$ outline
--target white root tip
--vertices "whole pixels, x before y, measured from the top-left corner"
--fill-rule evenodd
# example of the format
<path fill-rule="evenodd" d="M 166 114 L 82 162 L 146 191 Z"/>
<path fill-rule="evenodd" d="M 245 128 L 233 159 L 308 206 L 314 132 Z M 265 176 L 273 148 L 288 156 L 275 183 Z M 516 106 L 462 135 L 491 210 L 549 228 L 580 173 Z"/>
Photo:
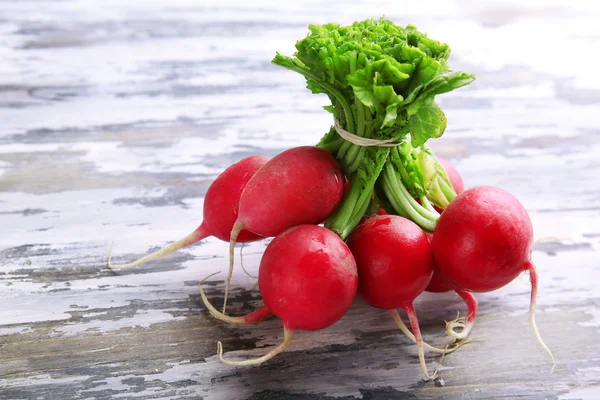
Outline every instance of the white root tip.
<path fill-rule="evenodd" d="M 209 275 L 203 279 L 199 282 L 198 286 L 202 300 L 205 306 L 208 310 L 211 315 L 217 319 L 228 323 L 235 324 L 243 324 L 243 317 L 232 317 L 220 312 L 211 304 L 206 295 L 203 289 L 202 285 L 206 280 L 219 273 L 220 273 L 220 270 Z"/>
<path fill-rule="evenodd" d="M 446 334 L 452 338 L 455 342 L 460 341 L 466 340 L 470 333 L 472 325 L 469 327 L 465 319 L 465 318 L 457 318 L 454 320 L 446 322 Z M 456 332 L 455 329 L 459 329 L 459 332 Z"/>
<path fill-rule="evenodd" d="M 109 252 L 107 262 L 107 267 L 108 269 L 112 269 L 111 262 L 112 254 L 112 250 L 114 242 L 115 241 L 111 241 L 110 247 L 109 248 Z"/>
<path fill-rule="evenodd" d="M 417 317 L 416 313 L 412 304 L 408 304 L 403 307 L 407 314 L 409 318 L 410 324 L 413 331 L 417 347 L 418 355 L 420 364 L 423 372 L 427 379 L 430 380 L 434 379 L 437 372 L 437 370 L 431 375 L 429 374 L 425 360 L 424 353 L 424 344 L 421 334 Z"/>
<path fill-rule="evenodd" d="M 245 246 L 245 242 L 241 244 L 240 253 L 240 265 L 245 274 L 249 277 L 253 279 L 258 279 L 258 277 L 256 276 L 251 275 L 245 268 L 243 261 L 243 250 Z"/>
<path fill-rule="evenodd" d="M 416 343 L 416 339 L 412 332 L 408 328 L 402 320 L 398 313 L 396 309 L 391 309 L 390 312 L 399 329 L 412 341 Z M 447 345 L 445 349 L 438 348 L 430 345 L 427 342 L 423 341 L 423 347 L 427 350 L 436 353 L 445 355 L 453 352 L 468 342 L 466 341 L 459 341 L 453 347 L 449 348 Z"/>
<path fill-rule="evenodd" d="M 273 315 L 266 305 L 263 305 L 249 314 L 237 317 L 232 317 L 218 311 L 210 302 L 206 296 L 202 286 L 203 282 L 220 272 L 216 272 L 201 280 L 198 286 L 203 303 L 211 315 L 217 319 L 227 323 L 239 325 L 257 323 Z"/>
<path fill-rule="evenodd" d="M 544 342 L 540 334 L 535 321 L 535 314 L 536 302 L 538 287 L 538 276 L 537 271 L 533 263 L 528 262 L 528 270 L 530 275 L 531 287 L 530 307 L 529 314 L 529 320 L 534 332 L 534 336 L 540 345 L 547 353 L 550 357 L 553 365 L 550 373 L 554 373 L 553 372 L 556 366 L 556 361 L 551 351 Z"/>
<path fill-rule="evenodd" d="M 269 360 L 286 349 L 291 343 L 294 330 L 284 327 L 284 341 L 268 353 L 263 356 L 254 359 L 235 361 L 231 360 L 227 360 L 223 358 L 223 350 L 222 343 L 219 341 L 217 344 L 217 354 L 219 358 L 223 363 L 234 366 L 244 366 L 253 365 L 258 366 L 264 362 Z"/>
<path fill-rule="evenodd" d="M 114 265 L 111 264 L 112 248 L 112 242 L 109 254 L 107 267 L 112 270 L 118 270 L 127 269 L 139 266 L 148 262 L 154 260 L 197 242 L 207 237 L 208 236 L 202 225 L 200 227 L 190 234 L 183 238 L 166 246 L 159 250 L 146 255 L 131 263 Z"/>

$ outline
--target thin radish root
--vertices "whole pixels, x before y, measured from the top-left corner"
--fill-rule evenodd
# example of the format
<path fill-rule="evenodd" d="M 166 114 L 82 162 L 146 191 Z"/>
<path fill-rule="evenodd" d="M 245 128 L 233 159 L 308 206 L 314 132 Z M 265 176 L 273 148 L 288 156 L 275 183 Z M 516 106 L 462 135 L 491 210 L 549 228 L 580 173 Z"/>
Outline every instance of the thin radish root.
<path fill-rule="evenodd" d="M 236 222 L 233 227 L 230 236 L 229 261 L 229 269 L 225 285 L 225 290 L 223 306 L 222 313 L 226 315 L 226 306 L 228 298 L 230 283 L 233 271 L 235 253 L 234 255 L 235 245 L 239 234 L 243 229 L 245 225 L 241 222 Z"/>
<path fill-rule="evenodd" d="M 237 361 L 227 360 L 223 358 L 223 350 L 222 343 L 219 341 L 217 344 L 217 351 L 219 359 L 226 364 L 236 366 L 259 365 L 266 361 L 267 361 L 283 351 L 291 344 L 292 338 L 294 331 L 293 329 L 289 329 L 284 326 L 284 341 L 268 353 L 263 356 L 258 358 L 241 361 Z"/>
<path fill-rule="evenodd" d="M 530 323 L 533 329 L 535 337 L 538 342 L 544 350 L 548 353 L 551 358 L 553 365 L 550 373 L 552 373 L 556 366 L 556 362 L 554 357 L 550 349 L 546 345 L 542 339 L 537 327 L 535 320 L 535 315 L 536 301 L 538 286 L 538 276 L 537 271 L 533 263 L 529 261 L 526 269 L 529 271 L 530 278 L 531 284 L 531 291 L 530 304 L 529 317 Z"/>
<path fill-rule="evenodd" d="M 470 334 L 475 322 L 478 304 L 476 299 L 472 293 L 462 290 L 456 290 L 456 292 L 464 301 L 468 308 L 467 319 L 458 317 L 452 321 L 446 322 L 446 333 L 456 341 L 462 341 L 467 339 Z M 459 332 L 455 332 L 455 328 L 460 328 Z"/>
<path fill-rule="evenodd" d="M 447 345 L 439 360 L 433 373 L 433 377 L 435 377 L 436 376 L 439 369 L 442 365 L 442 362 L 446 354 L 447 354 L 448 347 Z M 454 350 L 456 349 L 455 347 Z M 459 345 L 458 347 L 460 347 Z"/>
<path fill-rule="evenodd" d="M 416 339 L 412 332 L 408 328 L 402 320 L 399 314 L 396 309 L 391 309 L 390 312 L 399 329 L 411 340 L 416 343 Z M 454 346 L 448 349 L 448 345 L 443 349 L 432 346 L 427 343 L 423 341 L 423 347 L 429 351 L 436 353 L 445 355 L 453 352 L 467 342 L 461 341 Z"/>
<path fill-rule="evenodd" d="M 416 313 L 412 304 L 409 304 L 403 307 L 409 318 L 412 330 L 413 330 L 418 352 L 419 361 L 422 369 L 424 373 L 428 380 L 434 379 L 437 372 L 437 368 L 434 372 L 433 375 L 429 375 L 424 356 L 424 343 L 421 334 L 417 317 Z"/>
<path fill-rule="evenodd" d="M 241 244 L 240 253 L 240 263 L 241 267 L 246 275 L 253 279 L 258 279 L 258 277 L 256 276 L 251 275 L 245 268 L 243 262 L 243 250 L 245 246 L 245 242 Z"/>
<path fill-rule="evenodd" d="M 157 251 L 142 257 L 135 261 L 127 264 L 111 265 L 112 247 L 112 242 L 109 252 L 107 267 L 112 270 L 116 270 L 132 268 L 138 266 L 166 255 L 195 243 L 209 236 L 210 236 L 204 227 L 201 224 L 195 231 L 183 238 Z"/>
<path fill-rule="evenodd" d="M 261 321 L 273 315 L 269 308 L 265 304 L 251 313 L 240 317 L 232 317 L 218 311 L 209 301 L 206 296 L 202 286 L 203 282 L 220 272 L 216 272 L 201 280 L 198 285 L 202 300 L 211 315 L 220 320 L 232 324 L 239 324 L 237 325 L 256 323 Z"/>
<path fill-rule="evenodd" d="M 446 334 L 452 338 L 456 341 L 463 340 L 469 335 L 464 333 L 467 329 L 467 325 L 465 317 L 458 317 L 451 321 L 446 321 Z M 460 330 L 457 332 L 454 330 L 456 329 Z"/>

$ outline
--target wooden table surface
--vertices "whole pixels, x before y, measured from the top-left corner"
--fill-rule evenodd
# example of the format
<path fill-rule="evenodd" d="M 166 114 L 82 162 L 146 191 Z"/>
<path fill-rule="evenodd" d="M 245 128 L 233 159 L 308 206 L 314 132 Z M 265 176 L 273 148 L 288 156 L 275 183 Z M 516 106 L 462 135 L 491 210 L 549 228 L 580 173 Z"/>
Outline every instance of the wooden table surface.
<path fill-rule="evenodd" d="M 600 399 L 600 139 L 600 83 L 598 65 L 600 8 L 588 1 L 494 1 L 478 6 L 469 1 L 390 1 L 348 5 L 312 0 L 301 3 L 216 1 L 28 1 L 0 0 L 0 399 L 472 399 Z M 219 171 L 249 154 L 273 155 L 291 146 L 315 144 L 332 123 L 321 107 L 327 99 L 309 94 L 301 77 L 269 64 L 276 51 L 292 54 L 295 41 L 306 34 L 308 23 L 346 22 L 384 14 L 400 24 L 411 23 L 453 47 L 452 66 L 478 75 L 475 84 L 438 98 L 448 117 L 448 130 L 432 147 L 457 165 L 468 187 L 487 183 L 505 188 L 521 199 L 533 219 L 536 241 L 533 257 L 541 275 L 537 317 L 540 331 L 558 361 L 553 375 L 549 359 L 536 343 L 528 323 L 529 283 L 525 274 L 501 290 L 477 296 L 481 306 L 471 343 L 445 358 L 438 383 L 423 381 L 414 345 L 397 330 L 388 313 L 357 300 L 343 320 L 320 332 L 298 332 L 290 349 L 259 367 L 229 367 L 216 358 L 216 341 L 221 339 L 229 357 L 263 354 L 282 340 L 281 322 L 275 318 L 250 326 L 228 326 L 210 317 L 198 296 L 197 281 L 226 267 L 227 244 L 212 239 L 137 269 L 114 273 L 105 267 L 111 241 L 116 261 L 129 261 L 190 232 L 201 222 L 204 192 Z M 426 341 L 444 344 L 444 323 L 466 309 L 455 294 L 421 295 L 415 304 Z M 237 269 L 230 314 L 248 313 L 261 301 L 255 281 Z M 265 241 L 245 247 L 245 266 L 255 274 Z M 223 295 L 223 272 L 207 285 L 209 297 L 218 305 Z M 432 370 L 438 358 L 427 353 L 427 364 Z"/>

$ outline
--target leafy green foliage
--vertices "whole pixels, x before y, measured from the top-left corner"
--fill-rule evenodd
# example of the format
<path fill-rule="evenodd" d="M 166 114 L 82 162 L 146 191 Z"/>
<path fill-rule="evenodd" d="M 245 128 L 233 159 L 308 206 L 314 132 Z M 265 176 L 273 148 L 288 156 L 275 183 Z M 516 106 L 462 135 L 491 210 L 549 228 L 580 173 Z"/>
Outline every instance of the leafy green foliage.
<path fill-rule="evenodd" d="M 447 121 L 445 115 L 436 103 L 433 103 L 428 105 L 426 104 L 417 109 L 417 112 L 409 117 L 409 127 L 411 134 L 413 145 L 422 146 L 430 138 L 438 138 L 444 133 Z"/>
<path fill-rule="evenodd" d="M 384 158 L 395 156 L 393 162 L 404 187 L 411 188 L 420 194 L 428 191 L 426 182 L 438 168 L 428 168 L 425 174 L 415 155 L 426 150 L 423 146 L 430 138 L 438 138 L 444 133 L 447 121 L 443 112 L 435 102 L 435 96 L 464 86 L 474 81 L 474 76 L 464 72 L 451 71 L 447 61 L 451 51 L 448 45 L 430 38 L 412 25 L 401 27 L 389 20 L 383 18 L 363 20 L 344 27 L 334 23 L 309 26 L 309 34 L 296 43 L 296 52 L 292 58 L 277 53 L 272 63 L 302 74 L 306 79 L 308 88 L 313 94 L 326 93 L 332 104 L 323 107 L 337 118 L 344 129 L 359 136 L 378 139 L 398 138 L 403 144 L 391 152 L 383 148 L 375 148 L 367 152 L 341 138 L 331 130 L 320 144 L 337 155 L 352 186 L 361 187 L 360 195 L 348 196 L 335 214 L 338 222 L 342 221 L 340 233 L 354 223 L 353 219 L 365 205 L 364 200 L 372 195 L 375 182 L 382 169 Z"/>
<path fill-rule="evenodd" d="M 302 73 L 307 79 L 307 86 L 314 93 L 329 93 L 336 102 L 344 97 L 349 108 L 357 101 L 372 113 L 372 125 L 377 137 L 389 138 L 391 133 L 407 123 L 407 118 L 417 113 L 422 106 L 427 109 L 419 113 L 421 121 L 431 108 L 434 95 L 447 92 L 470 83 L 475 77 L 463 72 L 451 72 L 446 61 L 450 53 L 449 45 L 431 39 L 411 25 L 404 28 L 382 18 L 378 20 L 370 19 L 343 26 L 333 23 L 309 26 L 310 34 L 296 43 L 297 51 L 293 57 L 287 57 L 277 54 L 272 63 Z M 431 137 L 438 137 L 444 130 L 437 117 L 427 123 L 432 125 L 437 119 L 441 125 L 413 135 L 418 139 L 413 143 L 416 147 Z M 358 130 L 356 105 L 345 112 L 354 119 L 354 128 Z M 380 132 L 386 128 L 391 128 L 386 136 Z M 336 89 L 332 94 L 327 87 Z M 434 136 L 428 136 L 426 132 L 431 132 Z"/>

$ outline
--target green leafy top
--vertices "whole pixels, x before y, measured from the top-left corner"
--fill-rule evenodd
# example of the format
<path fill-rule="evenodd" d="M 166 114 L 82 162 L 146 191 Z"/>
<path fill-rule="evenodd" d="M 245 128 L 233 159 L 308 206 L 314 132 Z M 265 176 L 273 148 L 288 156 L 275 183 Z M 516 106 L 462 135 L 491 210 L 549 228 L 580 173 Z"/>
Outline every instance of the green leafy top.
<path fill-rule="evenodd" d="M 396 139 L 399 144 L 391 149 L 383 147 L 365 147 L 347 140 L 332 127 L 317 145 L 334 154 L 341 164 L 351 186 L 340 204 L 324 225 L 346 238 L 365 214 L 380 202 L 399 214 L 410 218 L 426 230 L 432 231 L 439 216 L 432 205 L 445 207 L 455 194 L 445 172 L 425 143 L 431 138 L 438 138 L 445 132 L 447 118 L 435 101 L 435 96 L 465 86 L 474 80 L 474 76 L 468 73 L 452 71 L 447 62 L 451 50 L 448 45 L 429 38 L 410 24 L 404 28 L 382 18 L 378 20 L 370 19 L 343 26 L 333 23 L 309 26 L 309 34 L 296 43 L 296 52 L 292 58 L 277 53 L 272 63 L 300 73 L 305 77 L 308 89 L 315 93 L 325 93 L 332 102 L 323 108 L 334 115 L 344 129 L 360 137 L 385 140 Z"/>
<path fill-rule="evenodd" d="M 470 73 L 450 71 L 447 61 L 451 51 L 448 45 L 429 38 L 410 24 L 405 29 L 384 18 L 378 20 L 370 19 L 343 26 L 333 23 L 309 26 L 310 34 L 296 43 L 297 51 L 293 57 L 287 57 L 277 53 L 273 63 L 303 74 L 307 80 L 307 87 L 314 93 L 325 93 L 331 98 L 332 106 L 328 108 L 350 132 L 368 136 L 368 131 L 376 138 L 386 139 L 403 135 L 410 131 L 412 146 L 420 146 L 429 139 L 441 136 L 446 126 L 446 117 L 434 101 L 434 96 L 467 85 L 475 79 Z M 363 114 L 370 110 L 370 118 L 365 119 Z M 360 106 L 366 109 L 361 113 Z"/>

